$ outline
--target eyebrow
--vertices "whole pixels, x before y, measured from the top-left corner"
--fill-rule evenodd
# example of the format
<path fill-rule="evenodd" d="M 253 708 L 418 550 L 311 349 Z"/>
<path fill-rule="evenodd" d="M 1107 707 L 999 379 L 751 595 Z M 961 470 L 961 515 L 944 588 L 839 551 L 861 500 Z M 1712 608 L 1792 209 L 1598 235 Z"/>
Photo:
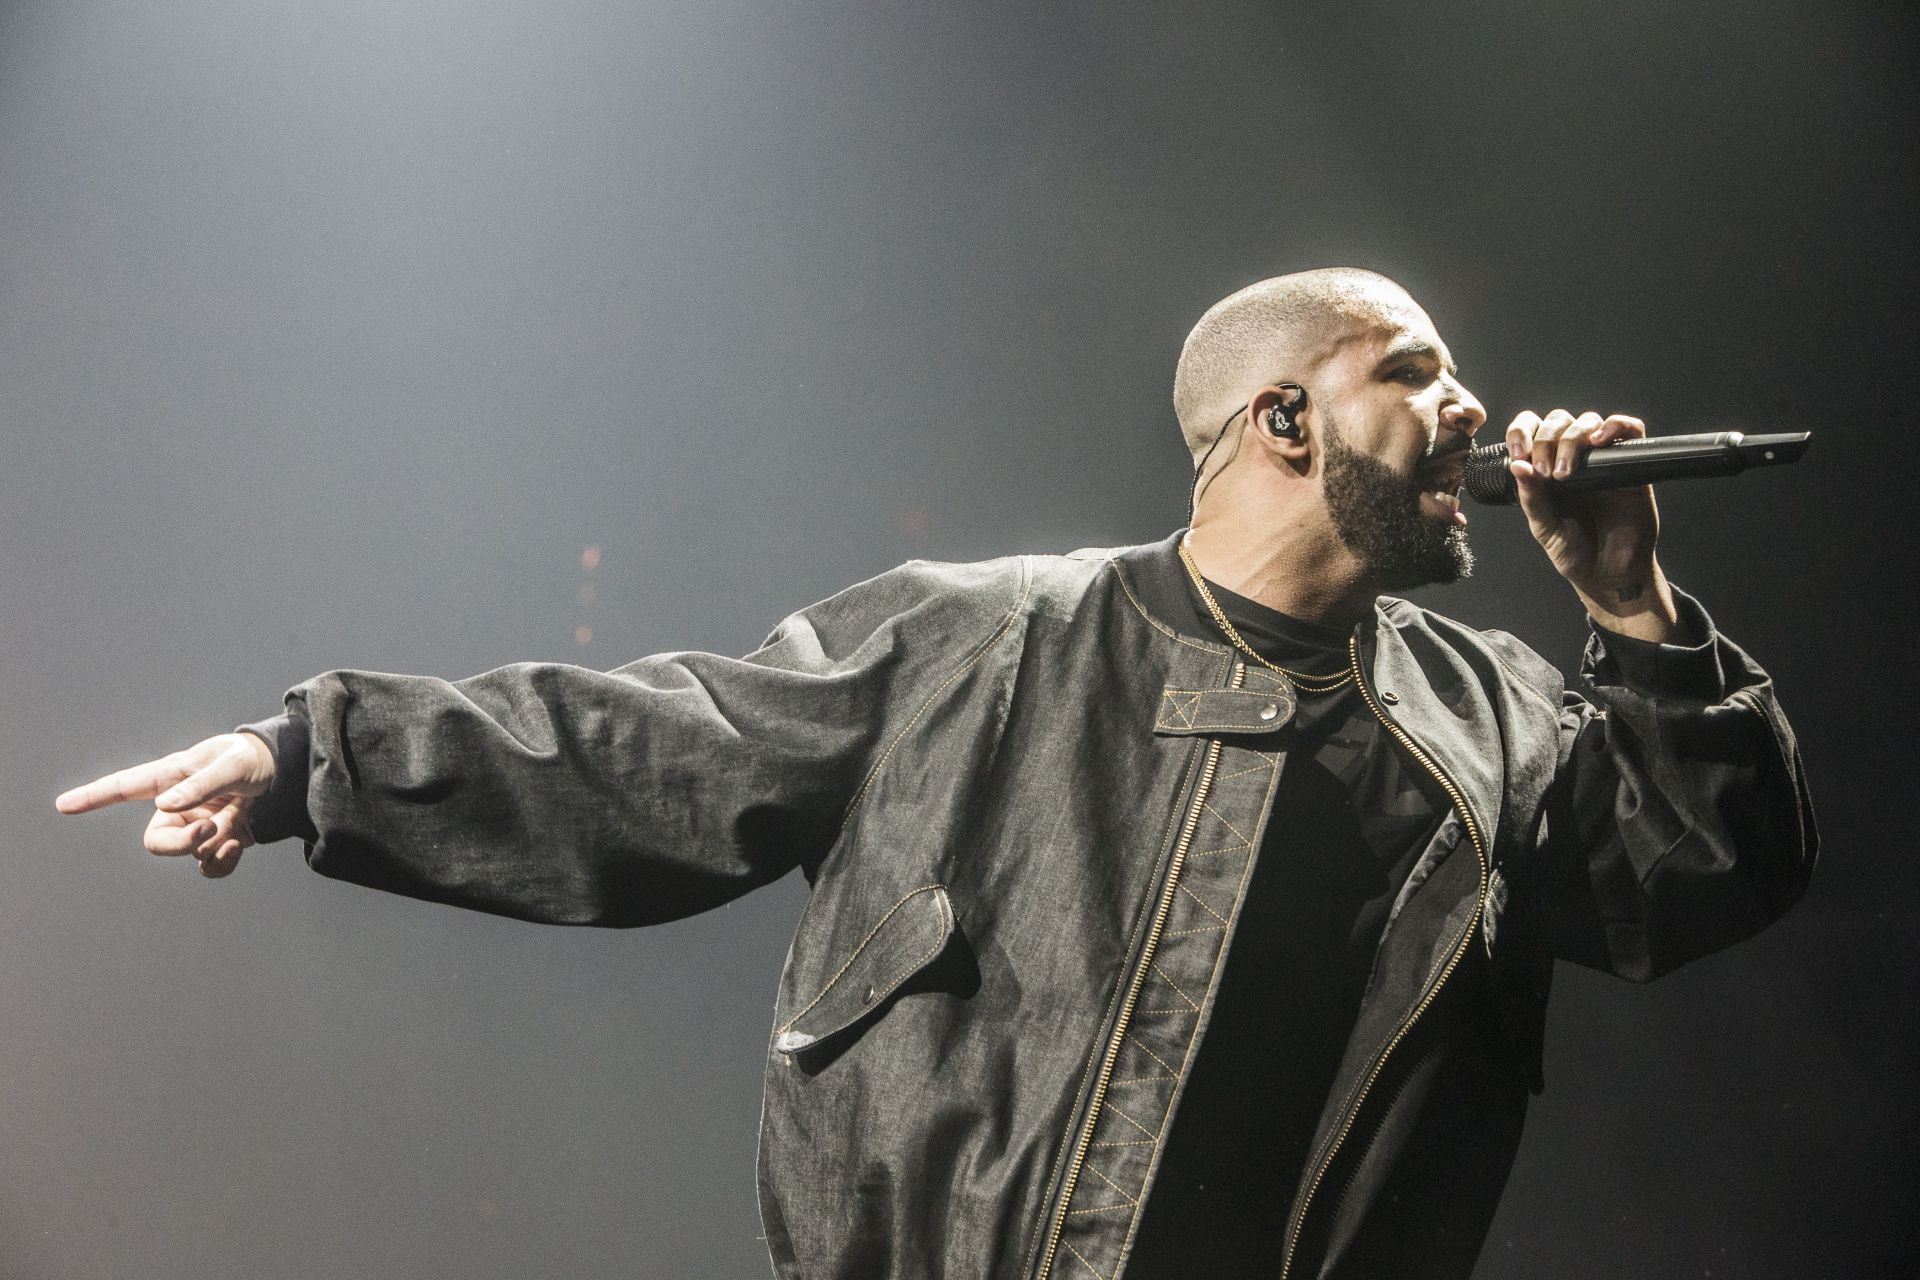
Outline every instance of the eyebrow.
<path fill-rule="evenodd" d="M 1457 364 L 1450 359 L 1442 360 L 1439 350 L 1425 340 L 1417 338 L 1402 338 L 1389 345 L 1380 362 L 1381 366 L 1411 358 L 1429 358 L 1439 362 L 1449 375 L 1458 378 L 1459 372 Z"/>

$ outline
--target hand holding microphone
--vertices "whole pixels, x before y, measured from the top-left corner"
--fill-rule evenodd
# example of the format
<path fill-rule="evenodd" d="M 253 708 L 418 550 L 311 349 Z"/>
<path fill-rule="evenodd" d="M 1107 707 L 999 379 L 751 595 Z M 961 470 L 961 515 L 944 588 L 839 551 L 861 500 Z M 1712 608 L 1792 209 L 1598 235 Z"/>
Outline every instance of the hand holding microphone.
<path fill-rule="evenodd" d="M 1748 437 L 1736 432 L 1648 439 L 1644 423 L 1632 416 L 1554 411 L 1544 417 L 1523 411 L 1506 430 L 1505 443 L 1474 449 L 1467 463 L 1465 489 L 1481 503 L 1520 503 L 1533 535 L 1558 571 L 1577 591 L 1596 623 L 1620 633 L 1662 643 L 1679 639 L 1678 616 L 1668 584 L 1654 553 L 1660 523 L 1650 481 L 1734 473 L 1748 466 L 1791 462 L 1807 449 L 1806 433 Z"/>
<path fill-rule="evenodd" d="M 1651 485 L 1655 481 L 1735 474 L 1751 466 L 1780 465 L 1799 460 L 1810 444 L 1810 432 L 1747 435 L 1736 431 L 1648 438 L 1644 423 L 1634 417 L 1556 410 L 1544 417 L 1523 411 L 1507 429 L 1504 443 L 1475 448 L 1468 456 L 1463 488 L 1478 503 L 1497 505 L 1520 503 L 1531 530 L 1558 570 L 1578 591 L 1596 621 L 1622 633 L 1662 639 L 1657 621 L 1674 617 L 1668 586 L 1653 554 L 1660 523 Z"/>
<path fill-rule="evenodd" d="M 1596 418 L 1598 427 L 1588 436 L 1568 430 L 1549 437 L 1537 431 L 1528 442 L 1531 467 L 1557 491 L 1582 491 L 1636 486 L 1658 481 L 1734 474 L 1752 466 L 1781 465 L 1798 460 L 1810 445 L 1810 432 L 1751 434 L 1733 431 L 1651 438 L 1622 435 L 1602 436 L 1597 428 L 1612 422 L 1635 423 L 1639 420 L 1622 417 L 1598 420 L 1598 415 L 1585 415 L 1573 424 Z M 1464 489 L 1468 495 L 1484 505 L 1508 505 L 1517 501 L 1517 482 L 1509 463 L 1515 456 L 1509 442 L 1475 448 L 1467 459 Z M 1582 452 L 1612 440 L 1619 441 L 1603 451 Z M 1515 426 L 1532 417 L 1522 414 Z"/>

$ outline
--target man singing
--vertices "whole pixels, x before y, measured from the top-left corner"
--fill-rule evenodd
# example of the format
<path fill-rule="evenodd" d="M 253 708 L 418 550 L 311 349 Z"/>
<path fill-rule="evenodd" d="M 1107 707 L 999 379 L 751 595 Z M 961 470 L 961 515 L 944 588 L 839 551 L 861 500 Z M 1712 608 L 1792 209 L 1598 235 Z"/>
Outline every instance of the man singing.
<path fill-rule="evenodd" d="M 224 877 L 250 844 L 300 835 L 316 871 L 370 886 L 536 921 L 628 926 L 704 911 L 799 866 L 812 888 L 776 994 L 760 1149 L 761 1209 L 780 1276 L 833 1278 L 1467 1277 L 1489 1226 L 1538 1076 L 1544 1005 L 1556 956 L 1643 982 L 1761 930 L 1803 892 L 1817 843 L 1796 743 L 1766 676 L 1659 567 L 1652 491 L 1555 492 L 1582 452 L 1645 434 L 1633 417 L 1521 413 L 1505 436 L 1531 532 L 1592 619 L 1582 692 L 1511 635 L 1473 629 L 1383 593 L 1462 578 L 1472 566 L 1458 494 L 1468 444 L 1486 418 L 1425 312 L 1388 279 L 1339 268 L 1264 280 L 1213 306 L 1186 340 L 1174 400 L 1195 465 L 1193 527 L 1154 545 L 958 565 L 912 562 L 792 616 L 744 660 L 681 652 L 605 672 L 519 664 L 456 683 L 357 671 L 327 673 L 290 691 L 284 715 L 67 792 L 63 813 L 153 798 L 146 847 Z"/>

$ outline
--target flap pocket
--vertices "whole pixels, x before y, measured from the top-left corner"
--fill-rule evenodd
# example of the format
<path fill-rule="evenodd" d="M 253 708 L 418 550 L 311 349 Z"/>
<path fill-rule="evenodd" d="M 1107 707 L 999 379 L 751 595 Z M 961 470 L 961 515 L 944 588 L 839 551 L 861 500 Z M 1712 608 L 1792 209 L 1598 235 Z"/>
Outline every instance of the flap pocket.
<path fill-rule="evenodd" d="M 1220 689 L 1191 690 L 1164 687 L 1155 725 L 1156 734 L 1180 736 L 1223 733 L 1254 734 L 1269 732 L 1285 726 L 1293 716 L 1298 702 L 1292 688 L 1283 686 L 1266 690 Z"/>
<path fill-rule="evenodd" d="M 950 901 L 943 886 L 931 885 L 914 890 L 892 906 L 818 994 L 775 1032 L 774 1048 L 787 1055 L 803 1050 L 853 1025 L 884 1002 L 902 984 L 942 952 L 953 932 L 954 920 Z"/>

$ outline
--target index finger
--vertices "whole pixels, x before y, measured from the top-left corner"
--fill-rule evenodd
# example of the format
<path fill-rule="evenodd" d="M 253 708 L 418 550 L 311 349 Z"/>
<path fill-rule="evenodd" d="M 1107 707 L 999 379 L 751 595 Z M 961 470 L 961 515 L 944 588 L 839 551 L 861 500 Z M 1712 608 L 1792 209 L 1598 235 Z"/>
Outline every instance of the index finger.
<path fill-rule="evenodd" d="M 1532 448 L 1533 437 L 1543 424 L 1541 418 L 1531 411 L 1521 411 L 1506 429 L 1505 440 L 1511 458 L 1519 459 L 1527 457 Z"/>
<path fill-rule="evenodd" d="M 150 799 L 187 777 L 191 771 L 177 756 L 172 755 L 107 775 L 61 794 L 55 801 L 56 809 L 62 814 L 77 814 L 128 801 Z"/>
<path fill-rule="evenodd" d="M 1644 438 L 1647 434 L 1645 423 L 1640 419 L 1629 415 L 1615 414 L 1608 417 L 1593 434 L 1593 443 L 1597 445 L 1609 443 L 1617 439 L 1631 439 Z"/>

